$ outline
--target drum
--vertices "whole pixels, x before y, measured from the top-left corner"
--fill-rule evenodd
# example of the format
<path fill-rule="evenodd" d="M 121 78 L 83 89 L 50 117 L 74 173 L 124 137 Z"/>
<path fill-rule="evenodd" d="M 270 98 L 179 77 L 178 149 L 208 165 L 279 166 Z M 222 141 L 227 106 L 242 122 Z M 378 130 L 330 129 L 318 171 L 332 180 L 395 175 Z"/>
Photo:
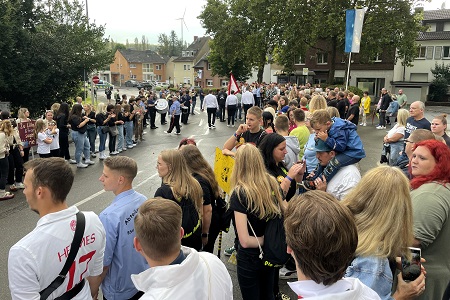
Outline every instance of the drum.
<path fill-rule="evenodd" d="M 189 107 L 182 106 L 181 108 L 182 114 L 187 115 L 185 114 L 189 114 Z"/>
<path fill-rule="evenodd" d="M 163 114 L 167 113 L 169 109 L 168 101 L 165 99 L 161 98 L 156 101 L 156 108 L 158 113 Z"/>

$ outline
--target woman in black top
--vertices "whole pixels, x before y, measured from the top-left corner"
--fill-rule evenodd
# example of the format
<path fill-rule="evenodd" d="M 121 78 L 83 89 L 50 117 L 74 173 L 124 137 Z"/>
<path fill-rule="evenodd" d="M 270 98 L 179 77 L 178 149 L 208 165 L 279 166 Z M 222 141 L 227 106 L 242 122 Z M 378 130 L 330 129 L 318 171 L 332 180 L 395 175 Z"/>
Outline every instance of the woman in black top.
<path fill-rule="evenodd" d="M 109 126 L 109 131 L 108 135 L 109 139 L 109 145 L 108 143 L 110 155 L 116 155 L 120 153 L 116 150 L 116 138 L 118 131 L 116 127 L 117 117 L 116 113 L 115 112 L 115 107 L 112 103 L 107 106 L 107 116 L 108 114 L 107 121 L 107 126 Z"/>
<path fill-rule="evenodd" d="M 71 163 L 76 163 L 76 161 L 70 158 L 69 147 L 69 143 L 68 139 L 70 126 L 68 122 L 69 114 L 69 106 L 66 102 L 62 102 L 57 112 L 56 117 L 57 127 L 59 130 L 60 157 L 64 158 Z"/>
<path fill-rule="evenodd" d="M 87 123 L 91 120 L 86 116 L 82 116 L 82 104 L 74 104 L 71 111 L 69 118 L 69 123 L 72 129 L 72 138 L 74 142 L 75 146 L 75 158 L 78 168 L 85 168 L 89 165 L 95 164 L 90 159 L 90 147 L 86 132 L 87 128 Z M 81 153 L 84 153 L 85 163 L 82 163 L 81 158 Z"/>
<path fill-rule="evenodd" d="M 186 161 L 180 151 L 173 149 L 162 151 L 158 157 L 157 166 L 158 173 L 162 180 L 162 185 L 156 191 L 154 196 L 174 201 L 182 207 L 183 215 L 182 226 L 184 230 L 184 235 L 180 244 L 199 250 L 202 248 L 202 240 L 201 235 L 202 231 L 201 224 L 202 216 L 203 194 L 201 186 L 193 176 L 189 173 Z"/>
<path fill-rule="evenodd" d="M 105 153 L 105 147 L 107 135 L 104 131 L 105 128 L 109 128 L 107 123 L 108 121 L 107 120 L 108 116 L 106 112 L 106 105 L 102 102 L 100 102 L 97 107 L 97 112 L 95 117 L 96 121 L 97 128 L 97 132 L 99 136 L 99 159 L 102 160 L 107 158 L 108 157 Z"/>
<path fill-rule="evenodd" d="M 202 226 L 202 236 L 203 250 L 212 253 L 214 248 L 215 241 L 220 231 L 220 218 L 218 214 L 218 210 L 216 201 L 220 196 L 220 192 L 218 183 L 216 179 L 212 168 L 203 156 L 199 149 L 194 144 L 181 146 L 180 151 L 188 163 L 188 169 L 201 186 L 203 191 L 203 203 Z"/>
<path fill-rule="evenodd" d="M 249 143 L 238 148 L 235 157 L 235 163 L 231 178 L 232 193 L 230 199 L 230 208 L 234 213 L 235 222 L 239 241 L 237 255 L 237 273 L 240 289 L 244 300 L 265 299 L 274 299 L 274 284 L 275 268 L 264 265 L 263 261 L 260 257 L 259 245 L 264 245 L 264 234 L 267 221 L 281 215 L 281 204 L 283 200 L 277 181 L 271 176 L 266 171 L 262 156 L 257 148 Z"/>
<path fill-rule="evenodd" d="M 85 104 L 84 106 L 85 114 L 89 119 L 90 120 L 87 124 L 87 136 L 89 141 L 91 157 L 95 158 L 96 157 L 95 152 L 95 142 L 97 134 L 96 125 L 96 118 L 95 113 L 93 110 L 93 106 L 89 104 Z"/>

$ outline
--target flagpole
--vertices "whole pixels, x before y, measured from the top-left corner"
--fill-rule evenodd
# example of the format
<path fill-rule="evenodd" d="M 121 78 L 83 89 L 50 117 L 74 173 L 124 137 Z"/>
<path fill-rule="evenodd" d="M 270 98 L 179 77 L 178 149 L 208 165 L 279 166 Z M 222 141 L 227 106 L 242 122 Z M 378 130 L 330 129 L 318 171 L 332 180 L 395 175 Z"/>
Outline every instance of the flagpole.
<path fill-rule="evenodd" d="M 345 90 L 349 89 L 348 88 L 349 82 L 349 78 L 350 70 L 351 60 L 352 52 L 349 53 L 349 58 L 347 72 L 346 81 Z"/>

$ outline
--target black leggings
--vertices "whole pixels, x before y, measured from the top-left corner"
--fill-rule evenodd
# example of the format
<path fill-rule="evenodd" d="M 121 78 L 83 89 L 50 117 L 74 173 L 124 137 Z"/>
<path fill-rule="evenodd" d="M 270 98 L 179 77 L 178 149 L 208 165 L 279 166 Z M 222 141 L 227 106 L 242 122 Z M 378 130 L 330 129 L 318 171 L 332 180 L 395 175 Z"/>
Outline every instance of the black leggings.
<path fill-rule="evenodd" d="M 14 184 L 14 181 L 18 183 L 22 182 L 23 172 L 23 160 L 20 154 L 20 149 L 16 147 L 9 151 L 11 152 L 10 153 L 8 157 L 9 163 L 8 181 L 9 184 Z"/>
<path fill-rule="evenodd" d="M 208 122 L 209 127 L 212 127 L 210 126 L 215 124 L 215 123 L 217 108 L 207 108 Z"/>
<path fill-rule="evenodd" d="M 59 139 L 60 151 L 59 156 L 67 160 L 71 159 L 70 158 L 69 147 L 68 134 L 61 131 L 60 130 Z M 24 161 L 25 163 L 25 158 Z"/>
<path fill-rule="evenodd" d="M 229 126 L 231 121 L 231 125 L 234 125 L 234 121 L 236 109 L 236 105 L 228 105 L 227 109 L 228 119 L 228 124 Z"/>
<path fill-rule="evenodd" d="M 111 132 L 110 134 L 109 132 L 109 149 L 110 153 L 115 151 L 116 141 L 116 136 L 112 136 Z"/>

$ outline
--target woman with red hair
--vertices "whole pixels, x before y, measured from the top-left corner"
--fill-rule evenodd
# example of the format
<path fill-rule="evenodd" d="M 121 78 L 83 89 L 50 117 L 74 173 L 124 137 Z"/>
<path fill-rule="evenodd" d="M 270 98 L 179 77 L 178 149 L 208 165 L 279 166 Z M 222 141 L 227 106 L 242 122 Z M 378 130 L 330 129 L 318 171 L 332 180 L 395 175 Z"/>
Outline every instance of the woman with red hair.
<path fill-rule="evenodd" d="M 414 244 L 415 247 L 420 247 L 422 251 L 422 255 L 426 260 L 425 266 L 427 273 L 426 289 L 424 293 L 416 299 L 441 299 L 449 281 L 448 274 L 450 274 L 450 244 L 447 239 L 450 235 L 450 150 L 444 143 L 434 140 L 426 140 L 416 144 L 410 162 L 410 172 L 412 176 L 411 184 L 412 190 L 411 194 L 413 207 L 413 226 L 415 239 Z"/>

